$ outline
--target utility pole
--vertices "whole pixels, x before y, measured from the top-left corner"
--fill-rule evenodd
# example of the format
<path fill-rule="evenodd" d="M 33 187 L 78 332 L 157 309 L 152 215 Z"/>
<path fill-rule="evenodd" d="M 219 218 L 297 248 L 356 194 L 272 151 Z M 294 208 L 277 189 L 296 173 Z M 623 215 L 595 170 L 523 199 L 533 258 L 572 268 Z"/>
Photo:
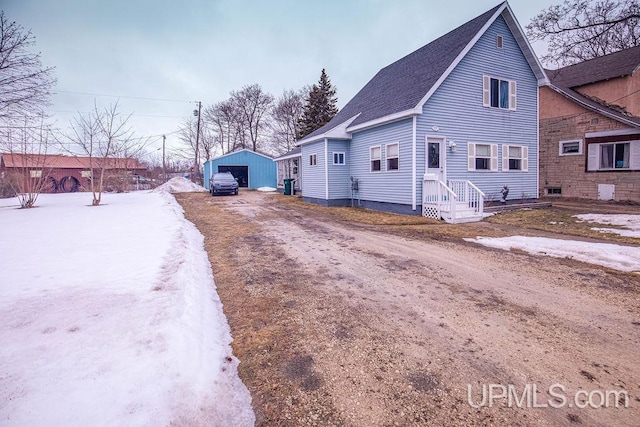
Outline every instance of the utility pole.
<path fill-rule="evenodd" d="M 166 173 L 165 154 L 165 146 L 166 136 L 164 135 L 163 134 L 162 157 L 163 183 L 166 183 L 167 179 L 166 178 Z"/>
<path fill-rule="evenodd" d="M 194 115 L 196 115 L 198 119 L 197 120 L 196 142 L 195 149 L 195 157 L 194 176 L 195 176 L 194 183 L 196 180 L 199 176 L 199 163 L 198 159 L 199 149 L 199 141 L 200 127 L 201 107 L 201 103 L 202 102 L 198 101 L 198 109 L 196 112 L 194 109 Z"/>

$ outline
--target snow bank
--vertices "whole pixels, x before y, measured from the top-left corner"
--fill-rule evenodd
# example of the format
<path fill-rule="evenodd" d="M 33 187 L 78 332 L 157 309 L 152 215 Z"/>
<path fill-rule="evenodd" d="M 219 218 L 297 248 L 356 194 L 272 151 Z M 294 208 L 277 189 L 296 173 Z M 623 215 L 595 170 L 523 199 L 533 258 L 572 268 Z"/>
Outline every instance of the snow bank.
<path fill-rule="evenodd" d="M 261 187 L 257 189 L 257 191 L 266 192 L 273 192 L 277 191 L 277 189 L 272 187 L 264 186 L 266 187 Z"/>
<path fill-rule="evenodd" d="M 608 233 L 612 233 L 628 237 L 640 238 L 640 215 L 616 214 L 583 214 L 574 216 L 583 221 L 614 225 L 624 227 L 624 229 L 600 228 L 594 227 L 593 230 Z"/>
<path fill-rule="evenodd" d="M 209 190 L 183 177 L 174 177 L 169 180 L 165 183 L 159 186 L 152 191 L 157 192 L 180 193 L 185 192 L 205 192 Z"/>
<path fill-rule="evenodd" d="M 0 243 L 0 337 L 0 425 L 22 426 L 35 425 L 101 426 L 122 425 L 254 425 L 249 392 L 237 376 L 237 360 L 232 356 L 230 332 L 218 297 L 201 235 L 184 217 L 181 208 L 167 192 L 133 192 L 105 195 L 105 206 L 88 207 L 87 193 L 40 195 L 38 209 L 17 210 L 15 199 L 0 200 L 0 227 L 4 230 Z"/>
<path fill-rule="evenodd" d="M 501 238 L 478 237 L 474 239 L 463 239 L 489 247 L 507 250 L 518 249 L 537 255 L 543 255 L 560 258 L 569 258 L 588 263 L 595 264 L 626 272 L 640 272 L 640 247 L 616 245 L 615 244 L 586 242 L 537 237 L 513 236 Z"/>

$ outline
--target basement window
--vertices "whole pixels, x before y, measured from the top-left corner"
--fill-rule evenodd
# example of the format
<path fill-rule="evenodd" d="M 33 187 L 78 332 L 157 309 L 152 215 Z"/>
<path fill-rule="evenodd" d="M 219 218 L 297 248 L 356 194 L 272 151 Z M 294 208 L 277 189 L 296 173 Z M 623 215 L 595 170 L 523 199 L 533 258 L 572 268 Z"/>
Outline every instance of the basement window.
<path fill-rule="evenodd" d="M 559 187 L 551 187 L 546 189 L 547 191 L 547 195 L 561 195 L 562 193 L 562 189 Z"/>

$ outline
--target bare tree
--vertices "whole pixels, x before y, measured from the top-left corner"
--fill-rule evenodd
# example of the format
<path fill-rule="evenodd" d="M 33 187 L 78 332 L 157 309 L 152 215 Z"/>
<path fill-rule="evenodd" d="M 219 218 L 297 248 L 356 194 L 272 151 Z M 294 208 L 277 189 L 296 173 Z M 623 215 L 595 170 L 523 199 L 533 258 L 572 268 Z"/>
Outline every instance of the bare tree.
<path fill-rule="evenodd" d="M 566 0 L 560 5 L 554 5 L 539 13 L 527 26 L 527 35 L 531 41 L 543 40 L 547 42 L 548 53 L 542 57 L 543 62 L 563 66 L 591 59 L 640 45 L 640 4 L 638 0 Z"/>
<path fill-rule="evenodd" d="M 207 124 L 211 127 L 214 134 L 214 142 L 220 149 L 222 154 L 234 151 L 239 146 L 244 147 L 244 132 L 242 132 L 242 116 L 240 111 L 233 98 L 219 102 L 211 106 L 205 108 L 204 117 Z"/>
<path fill-rule="evenodd" d="M 35 38 L 30 31 L 25 31 L 17 22 L 9 22 L 2 11 L 0 11 L 0 118 L 7 118 L 13 116 L 33 115 L 41 110 L 43 106 L 49 103 L 52 88 L 55 83 L 53 76 L 53 67 L 43 68 L 40 59 L 40 54 L 29 52 L 35 44 Z"/>
<path fill-rule="evenodd" d="M 11 164 L 9 175 L 5 178 L 13 192 L 17 197 L 22 208 L 33 208 L 40 193 L 47 189 L 55 189 L 56 183 L 50 176 L 52 168 L 48 159 L 48 152 L 53 143 L 50 126 L 46 125 L 43 115 L 37 125 L 25 117 L 23 126 L 8 128 L 0 143 L 0 149 L 3 153 L 5 165 Z"/>
<path fill-rule="evenodd" d="M 120 105 L 116 103 L 101 109 L 94 103 L 94 110 L 88 114 L 81 114 L 71 122 L 72 134 L 68 137 L 89 159 L 90 188 L 93 195 L 92 206 L 100 205 L 107 171 L 118 168 L 124 169 L 125 173 L 137 162 L 136 157 L 142 153 L 145 147 L 149 143 L 149 139 L 134 138 L 133 132 L 128 124 L 131 115 L 123 116 L 118 110 Z"/>
<path fill-rule="evenodd" d="M 182 144 L 176 149 L 172 150 L 172 154 L 176 157 L 187 160 L 195 158 L 197 123 L 197 119 L 188 118 L 183 122 L 178 131 L 178 137 Z M 198 158 L 204 163 L 212 158 L 221 151 L 216 144 L 216 133 L 211 129 L 211 125 L 208 121 L 206 115 L 200 124 L 200 134 L 198 146 Z"/>
<path fill-rule="evenodd" d="M 271 111 L 271 119 L 270 124 L 272 135 L 271 134 L 273 150 L 280 154 L 284 154 L 294 148 L 295 144 L 300 128 L 300 119 L 302 115 L 305 101 L 305 97 L 309 90 L 308 88 L 304 88 L 298 91 L 287 90 L 278 98 L 277 98 Z"/>
<path fill-rule="evenodd" d="M 239 91 L 231 91 L 231 98 L 238 108 L 240 112 L 242 120 L 242 126 L 237 131 L 243 131 L 248 133 L 250 143 L 253 151 L 256 151 L 259 147 L 262 133 L 265 128 L 266 122 L 265 118 L 273 102 L 273 96 L 264 92 L 258 83 L 251 85 L 245 86 Z"/>

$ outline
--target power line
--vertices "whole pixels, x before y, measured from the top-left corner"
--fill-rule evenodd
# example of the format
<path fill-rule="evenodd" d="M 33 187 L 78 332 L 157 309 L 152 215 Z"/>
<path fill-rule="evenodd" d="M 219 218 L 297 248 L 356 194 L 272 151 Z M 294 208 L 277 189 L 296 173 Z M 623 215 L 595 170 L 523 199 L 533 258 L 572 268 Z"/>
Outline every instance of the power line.
<path fill-rule="evenodd" d="M 132 117 L 154 118 L 185 118 L 186 116 L 180 116 L 158 115 L 145 115 L 131 114 Z M 91 114 L 91 112 L 83 112 L 67 110 L 48 110 L 48 112 L 59 113 L 74 113 Z"/>
<path fill-rule="evenodd" d="M 145 100 L 160 101 L 167 102 L 190 103 L 194 103 L 194 101 L 178 100 L 173 99 L 157 98 L 144 97 L 130 96 L 121 95 L 103 94 L 84 92 L 74 91 L 67 91 L 59 90 L 53 93 L 56 94 L 62 93 L 71 94 L 93 96 L 108 97 L 119 98 L 134 99 Z"/>
<path fill-rule="evenodd" d="M 619 98 L 615 100 L 611 101 L 611 103 L 613 103 L 630 96 L 636 93 L 640 92 L 640 89 L 639 89 L 635 91 L 634 91 Z"/>

